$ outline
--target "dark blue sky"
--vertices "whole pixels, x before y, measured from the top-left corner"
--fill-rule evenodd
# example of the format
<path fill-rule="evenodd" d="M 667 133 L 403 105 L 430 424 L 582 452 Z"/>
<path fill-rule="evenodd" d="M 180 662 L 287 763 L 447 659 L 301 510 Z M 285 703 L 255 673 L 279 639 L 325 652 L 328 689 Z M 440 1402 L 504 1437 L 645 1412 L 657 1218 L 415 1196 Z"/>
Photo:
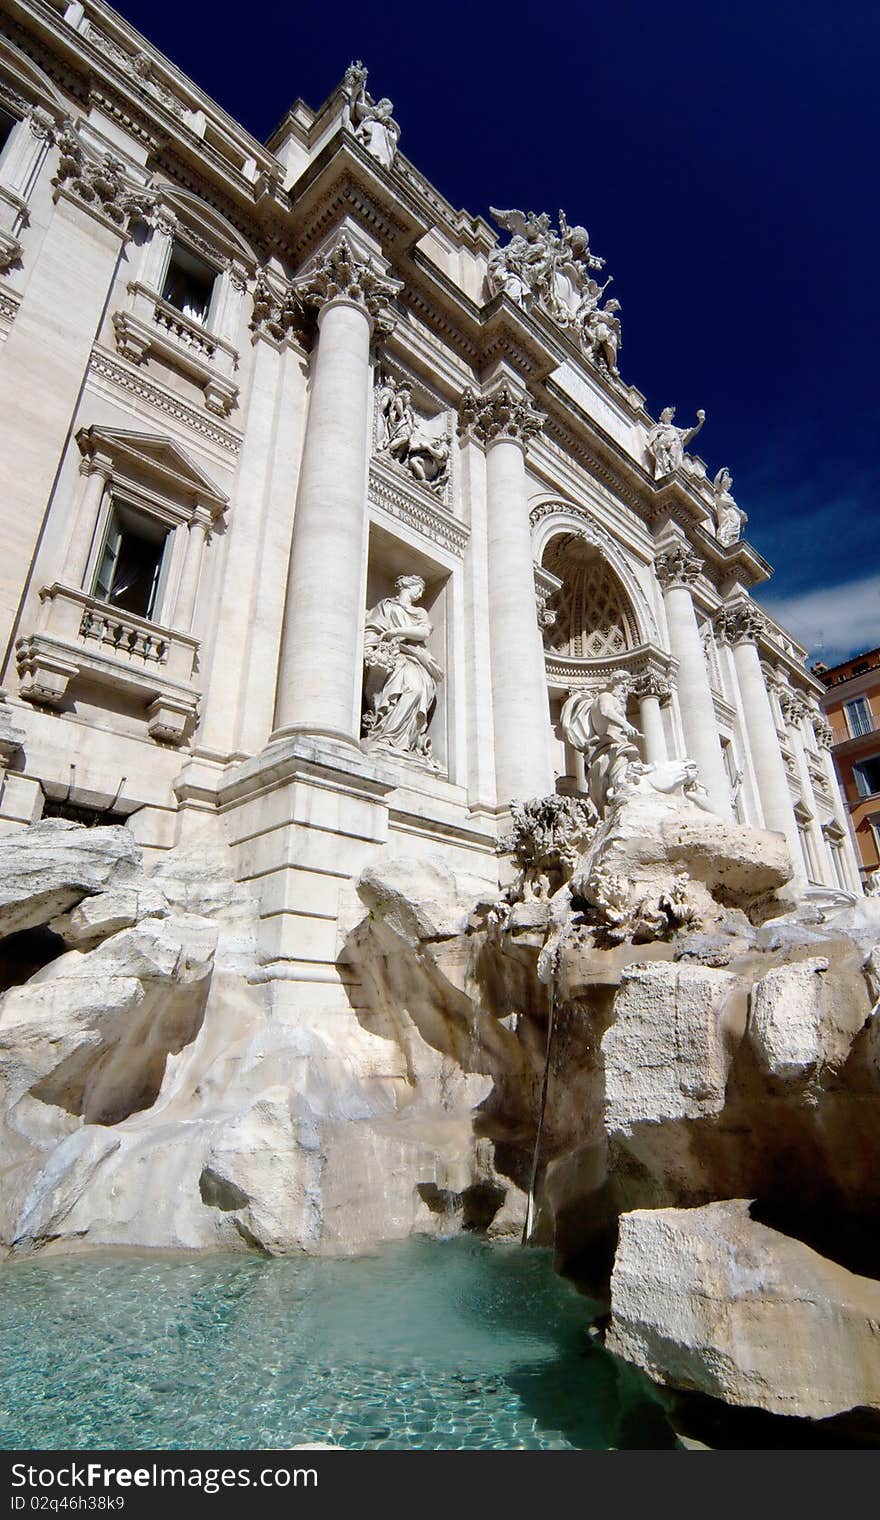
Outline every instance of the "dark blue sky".
<path fill-rule="evenodd" d="M 120 11 L 257 137 L 264 139 L 297 95 L 318 107 L 355 56 L 369 65 L 371 92 L 391 96 L 402 129 L 401 148 L 454 204 L 488 216 L 488 205 L 557 211 L 586 225 L 623 308 L 622 374 L 644 392 L 652 414 L 673 403 L 683 424 L 703 405 L 709 418 L 697 445 L 712 474 L 724 463 L 733 471 L 735 497 L 750 516 L 748 535 L 777 571 L 762 598 L 826 662 L 880 643 L 880 583 L 877 347 L 880 334 L 878 147 L 880 143 L 880 6 L 855 0 L 834 7 L 807 0 L 649 4 L 647 0 L 562 0 L 554 6 L 393 0 L 290 5 L 279 0 L 214 0 L 208 9 L 162 0 L 121 0 Z"/>

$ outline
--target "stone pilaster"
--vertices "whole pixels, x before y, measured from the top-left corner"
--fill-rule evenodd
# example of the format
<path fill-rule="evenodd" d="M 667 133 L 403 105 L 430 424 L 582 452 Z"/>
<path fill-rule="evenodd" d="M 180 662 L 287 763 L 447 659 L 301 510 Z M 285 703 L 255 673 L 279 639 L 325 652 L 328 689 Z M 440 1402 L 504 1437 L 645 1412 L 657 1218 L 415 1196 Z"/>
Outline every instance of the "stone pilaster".
<path fill-rule="evenodd" d="M 817 709 L 811 709 L 809 714 L 825 768 L 835 821 L 838 827 L 838 834 L 842 836 L 839 842 L 839 854 L 835 854 L 836 841 L 832 839 L 826 824 L 822 829 L 836 877 L 838 873 L 836 861 L 840 860 L 841 885 L 857 893 L 862 891 L 861 875 L 849 817 L 832 753 L 834 742 L 833 730 L 830 721 Z"/>
<path fill-rule="evenodd" d="M 554 788 L 550 757 L 550 718 L 542 639 L 535 613 L 535 588 L 524 457 L 530 440 L 540 431 L 543 419 L 524 394 L 505 381 L 483 398 L 466 391 L 460 406 L 460 430 L 483 446 L 486 452 L 490 654 L 492 677 L 496 792 L 498 805 L 549 793 Z"/>
<path fill-rule="evenodd" d="M 121 165 L 110 159 L 98 163 L 85 153 L 76 134 L 68 129 L 59 141 L 60 160 L 54 182 L 56 205 L 33 263 L 20 307 L 0 357 L 0 497 L 5 505 L 0 524 L 0 628 L 8 659 L 24 587 L 28 587 L 34 554 L 49 504 L 59 460 L 75 416 L 83 378 L 131 218 L 142 214 L 150 197 L 127 183 Z"/>
<path fill-rule="evenodd" d="M 786 771 L 757 645 L 764 621 L 759 609 L 747 599 L 720 609 L 716 617 L 716 629 L 719 636 L 731 644 L 743 711 L 765 826 L 785 835 L 796 874 L 802 878 L 807 874 Z"/>
<path fill-rule="evenodd" d="M 318 336 L 313 359 L 311 390 L 290 558 L 273 741 L 302 732 L 358 744 L 361 675 L 355 631 L 362 623 L 367 521 L 366 511 L 370 402 L 370 344 L 373 331 L 389 332 L 391 323 L 389 305 L 402 283 L 383 277 L 355 251 L 343 232 L 295 287 L 304 307 L 318 310 Z"/>
<path fill-rule="evenodd" d="M 713 809 L 726 820 L 732 817 L 730 786 L 723 758 L 713 700 L 702 642 L 694 608 L 691 587 L 702 570 L 702 562 L 684 541 L 678 540 L 658 554 L 654 565 L 663 590 L 671 652 L 678 662 L 677 680 L 680 712 L 688 754 L 698 765 L 702 782 L 708 793 Z"/>
<path fill-rule="evenodd" d="M 785 724 L 789 743 L 799 775 L 804 804 L 810 815 L 806 828 L 809 844 L 805 851 L 808 876 L 824 885 L 833 886 L 837 884 L 818 816 L 818 810 L 803 738 L 802 723 L 808 715 L 803 696 L 786 685 L 778 684 L 777 695 Z"/>

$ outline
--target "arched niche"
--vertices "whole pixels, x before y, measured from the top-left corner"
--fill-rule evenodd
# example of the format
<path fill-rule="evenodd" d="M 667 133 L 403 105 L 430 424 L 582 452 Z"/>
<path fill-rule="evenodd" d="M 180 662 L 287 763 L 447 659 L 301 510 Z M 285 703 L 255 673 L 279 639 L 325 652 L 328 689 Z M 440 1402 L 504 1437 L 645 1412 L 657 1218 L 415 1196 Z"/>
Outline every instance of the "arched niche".
<path fill-rule="evenodd" d="M 638 620 L 631 601 L 621 581 L 599 548 L 580 533 L 568 531 L 554 535 L 545 548 L 542 567 L 561 583 L 547 604 L 555 614 L 555 622 L 546 630 L 545 641 L 548 652 L 578 660 L 594 661 L 623 656 L 641 643 Z"/>
<path fill-rule="evenodd" d="M 534 560 L 536 564 L 565 582 L 565 577 L 553 568 L 560 551 L 553 546 L 563 539 L 583 545 L 582 555 L 571 552 L 573 568 L 582 557 L 590 567 L 592 574 L 602 577 L 608 591 L 605 602 L 608 607 L 617 599 L 624 614 L 622 625 L 625 642 L 621 648 L 635 648 L 644 644 L 659 645 L 658 627 L 648 600 L 626 556 L 612 536 L 600 526 L 586 509 L 573 503 L 550 499 L 534 503 L 530 512 Z M 558 593 L 549 604 L 555 611 L 558 606 Z M 548 650 L 555 647 L 552 641 L 547 639 Z M 599 658 L 594 655 L 580 658 Z"/>

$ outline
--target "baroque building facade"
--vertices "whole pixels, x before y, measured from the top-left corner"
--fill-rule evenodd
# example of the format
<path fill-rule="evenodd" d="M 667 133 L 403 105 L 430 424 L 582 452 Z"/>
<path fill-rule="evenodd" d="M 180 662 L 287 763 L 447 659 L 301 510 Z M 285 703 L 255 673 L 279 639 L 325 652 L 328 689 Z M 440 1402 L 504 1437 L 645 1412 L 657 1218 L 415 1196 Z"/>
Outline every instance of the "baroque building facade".
<path fill-rule="evenodd" d="M 678 428 L 669 406 L 655 423 L 640 392 L 620 377 L 621 322 L 584 228 L 531 213 L 494 211 L 499 228 L 452 206 L 404 156 L 390 101 L 374 99 L 358 64 L 317 112 L 298 100 L 265 145 L 256 141 L 101 0 L 7 0 L 0 57 L 0 467 L 4 473 L 0 591 L 4 649 L 0 823 L 7 832 L 48 814 L 125 820 L 143 849 L 156 855 L 184 841 L 223 842 L 260 899 L 262 974 L 279 998 L 350 1007 L 358 995 L 340 952 L 357 909 L 352 880 L 379 850 L 442 856 L 451 868 L 498 880 L 497 843 L 512 801 L 586 788 L 582 762 L 559 719 L 572 693 L 604 690 L 624 671 L 628 709 L 648 762 L 690 755 L 718 815 L 784 833 L 803 891 L 858 893 L 859 874 L 835 777 L 820 684 L 804 667 L 805 651 L 750 598 L 771 570 L 747 540 L 726 469 L 711 478 L 687 446 L 703 423 Z"/>
<path fill-rule="evenodd" d="M 831 668 L 819 663 L 812 668 L 824 686 L 823 711 L 831 729 L 832 749 L 840 786 L 849 814 L 865 889 L 875 893 L 880 887 L 880 649 L 875 648 L 861 653 Z"/>

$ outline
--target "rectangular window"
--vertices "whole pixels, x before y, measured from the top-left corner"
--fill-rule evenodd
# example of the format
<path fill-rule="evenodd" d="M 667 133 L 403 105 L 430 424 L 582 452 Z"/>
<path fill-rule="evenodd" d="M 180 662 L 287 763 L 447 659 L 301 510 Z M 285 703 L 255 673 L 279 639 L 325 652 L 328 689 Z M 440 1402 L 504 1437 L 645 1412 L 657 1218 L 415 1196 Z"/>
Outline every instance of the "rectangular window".
<path fill-rule="evenodd" d="M 174 306 L 190 319 L 202 325 L 207 324 L 218 270 L 184 244 L 174 241 L 162 291 L 162 298 Z"/>
<path fill-rule="evenodd" d="M 870 733 L 874 726 L 874 722 L 869 703 L 865 697 L 859 697 L 845 704 L 844 708 L 850 735 L 854 737 Z"/>
<path fill-rule="evenodd" d="M 111 513 L 96 576 L 93 594 L 96 598 L 148 620 L 155 615 L 162 566 L 169 530 L 148 516 L 114 502 Z"/>
<path fill-rule="evenodd" d="M 880 754 L 860 761 L 852 766 L 859 796 L 867 796 L 880 793 Z"/>
<path fill-rule="evenodd" d="M 17 124 L 17 119 L 0 105 L 0 154 L 3 150 Z"/>

